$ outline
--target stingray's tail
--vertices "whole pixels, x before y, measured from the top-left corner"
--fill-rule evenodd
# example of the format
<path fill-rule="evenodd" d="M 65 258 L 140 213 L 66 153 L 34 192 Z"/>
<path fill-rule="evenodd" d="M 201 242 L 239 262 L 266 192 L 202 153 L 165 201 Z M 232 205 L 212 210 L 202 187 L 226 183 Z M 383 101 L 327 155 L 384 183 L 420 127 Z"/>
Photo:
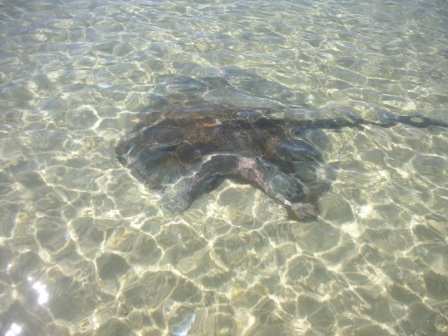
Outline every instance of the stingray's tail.
<path fill-rule="evenodd" d="M 433 126 L 448 128 L 448 123 L 443 121 L 430 118 L 419 114 L 407 116 L 397 115 L 390 113 L 383 112 L 381 115 L 386 121 L 386 125 L 392 126 L 397 124 L 401 124 L 410 125 L 414 127 L 421 128 L 425 128 Z M 380 121 L 379 126 L 382 126 L 382 123 Z"/>
<path fill-rule="evenodd" d="M 408 125 L 419 128 L 425 128 L 433 126 L 448 128 L 448 123 L 443 121 L 430 118 L 419 114 L 407 116 L 393 114 L 386 112 L 379 113 L 380 119 L 376 121 L 353 117 L 352 116 L 323 119 L 307 120 L 296 120 L 290 123 L 290 126 L 294 133 L 297 134 L 310 129 L 331 129 L 338 130 L 344 128 L 362 128 L 363 126 L 370 125 L 386 128 L 401 124 Z"/>

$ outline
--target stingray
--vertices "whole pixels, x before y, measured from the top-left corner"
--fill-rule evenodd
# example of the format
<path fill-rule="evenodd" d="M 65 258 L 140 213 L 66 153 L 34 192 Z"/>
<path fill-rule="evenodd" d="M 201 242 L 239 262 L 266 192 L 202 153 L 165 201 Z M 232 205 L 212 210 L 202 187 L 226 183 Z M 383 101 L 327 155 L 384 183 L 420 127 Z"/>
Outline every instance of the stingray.
<path fill-rule="evenodd" d="M 116 153 L 119 160 L 139 180 L 148 188 L 159 190 L 163 193 L 162 202 L 167 209 L 180 213 L 189 208 L 193 202 L 203 195 L 217 188 L 226 178 L 254 186 L 283 206 L 291 217 L 300 220 L 314 218 L 318 213 L 318 199 L 330 187 L 328 181 L 320 177 L 318 168 L 323 162 L 323 153 L 306 139 L 306 133 L 311 130 L 353 128 L 368 126 L 390 127 L 400 123 L 420 128 L 435 126 L 448 127 L 448 124 L 419 115 L 409 116 L 401 116 L 383 112 L 379 122 L 352 117 L 310 119 L 300 120 L 274 117 L 279 114 L 269 109 L 239 108 L 225 105 L 203 104 L 186 104 L 177 102 L 154 110 L 142 118 L 142 122 L 117 144 Z"/>

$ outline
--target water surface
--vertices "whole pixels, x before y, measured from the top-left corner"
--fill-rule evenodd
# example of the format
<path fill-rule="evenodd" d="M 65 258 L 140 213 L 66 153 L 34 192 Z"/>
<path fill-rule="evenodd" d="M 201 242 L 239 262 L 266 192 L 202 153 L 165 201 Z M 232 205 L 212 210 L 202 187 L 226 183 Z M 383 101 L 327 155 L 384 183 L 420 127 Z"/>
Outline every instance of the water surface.
<path fill-rule="evenodd" d="M 231 102 L 242 107 L 288 108 L 312 116 L 336 117 L 347 114 L 374 119 L 380 110 L 405 115 L 419 113 L 448 122 L 448 6 L 445 0 L 411 1 L 210 1 L 2 1 L 0 5 L 0 285 L 0 331 L 6 335 L 416 335 L 448 335 L 448 156 L 448 130 L 439 128 L 417 129 L 408 126 L 320 131 L 308 139 L 323 151 L 332 187 L 321 199 L 318 219 L 305 223 L 288 220 L 282 207 L 254 188 L 229 182 L 199 200 L 185 214 L 173 215 L 160 206 L 160 194 L 145 189 L 117 160 L 113 150 L 120 138 L 135 126 L 139 113 L 157 104 L 164 93 L 156 90 L 168 76 L 223 77 L 236 89 L 216 95 L 206 91 L 202 98 L 212 103 Z"/>

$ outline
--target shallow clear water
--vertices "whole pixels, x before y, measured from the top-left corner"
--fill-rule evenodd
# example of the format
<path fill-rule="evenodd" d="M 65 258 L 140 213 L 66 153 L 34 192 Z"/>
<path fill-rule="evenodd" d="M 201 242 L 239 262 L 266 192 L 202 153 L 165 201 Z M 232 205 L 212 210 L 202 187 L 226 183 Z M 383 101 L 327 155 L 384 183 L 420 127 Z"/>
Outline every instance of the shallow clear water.
<path fill-rule="evenodd" d="M 115 158 L 114 146 L 136 123 L 136 115 L 157 101 L 156 87 L 165 75 L 212 76 L 225 78 L 237 89 L 224 95 L 204 95 L 209 102 L 231 101 L 240 106 L 288 107 L 330 117 L 350 114 L 372 119 L 381 110 L 403 115 L 419 113 L 448 122 L 448 6 L 445 0 L 421 1 L 229 1 L 2 1 L 0 5 L 0 216 L 0 331 L 9 335 L 448 335 L 448 130 L 440 128 L 416 129 L 408 126 L 322 131 L 310 139 L 323 150 L 333 186 L 320 200 L 320 214 L 315 221 L 304 223 L 287 220 L 284 209 L 258 190 L 230 182 L 200 199 L 182 215 L 169 214 L 160 205 L 160 194 L 144 189 Z"/>

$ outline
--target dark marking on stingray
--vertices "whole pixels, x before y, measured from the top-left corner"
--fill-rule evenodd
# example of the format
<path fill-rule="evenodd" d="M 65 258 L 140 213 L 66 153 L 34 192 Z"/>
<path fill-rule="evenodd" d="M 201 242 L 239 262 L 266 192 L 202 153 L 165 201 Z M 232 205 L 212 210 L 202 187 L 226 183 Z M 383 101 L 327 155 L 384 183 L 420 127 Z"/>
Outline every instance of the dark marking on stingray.
<path fill-rule="evenodd" d="M 254 186 L 285 207 L 290 215 L 298 219 L 314 218 L 318 213 L 317 204 L 318 199 L 329 187 L 329 183 L 319 178 L 317 169 L 322 162 L 322 153 L 304 138 L 304 134 L 310 130 L 351 128 L 369 125 L 381 127 L 391 127 L 399 123 L 421 128 L 432 126 L 448 127 L 447 123 L 430 119 L 421 115 L 409 116 L 400 116 L 382 112 L 380 121 L 373 121 L 356 118 L 345 118 L 293 120 L 274 118 L 275 113 L 268 109 L 236 108 L 222 105 L 204 104 L 175 104 L 162 107 L 143 117 L 141 123 L 116 146 L 116 153 L 121 163 L 130 170 L 132 174 L 149 188 L 163 191 L 163 203 L 166 208 L 178 212 L 184 211 L 200 196 L 216 188 L 226 179 L 231 179 Z"/>

